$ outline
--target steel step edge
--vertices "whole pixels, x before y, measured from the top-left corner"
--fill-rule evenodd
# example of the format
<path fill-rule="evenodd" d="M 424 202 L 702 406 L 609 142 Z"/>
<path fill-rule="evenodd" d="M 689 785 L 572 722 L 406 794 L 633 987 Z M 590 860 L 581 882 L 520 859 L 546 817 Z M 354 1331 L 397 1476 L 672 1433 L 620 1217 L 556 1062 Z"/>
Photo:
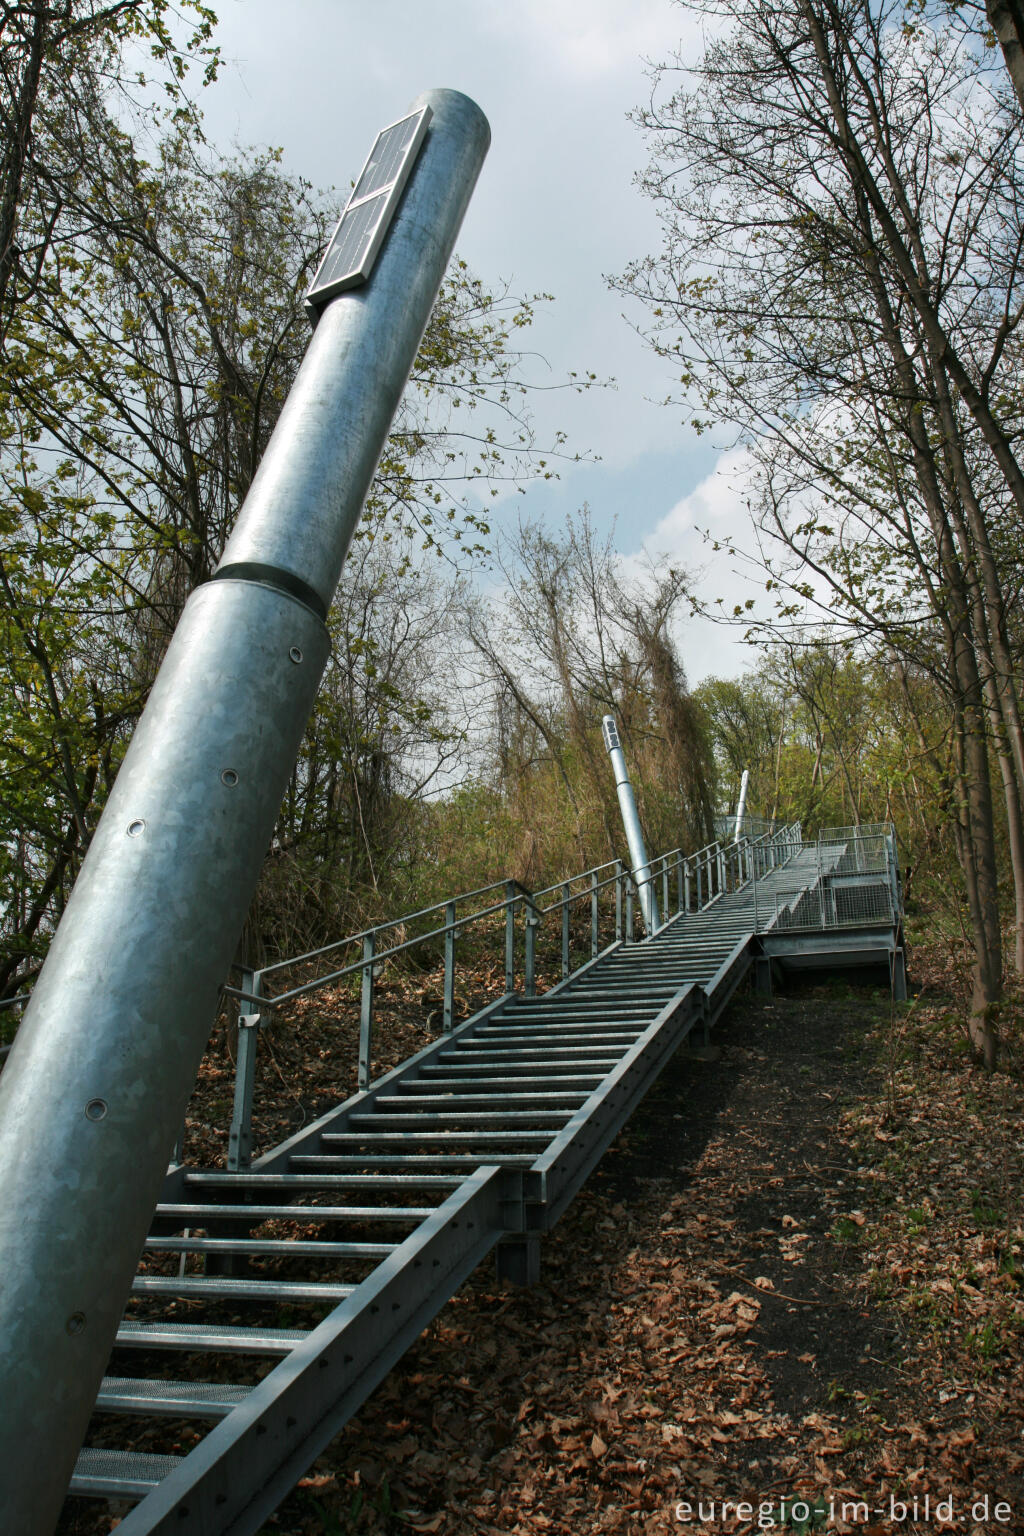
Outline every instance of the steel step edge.
<path fill-rule="evenodd" d="M 156 1487 L 181 1464 L 182 1457 L 164 1456 L 113 1449 L 86 1447 L 80 1451 L 69 1488 L 73 1494 L 131 1498 L 142 1498 Z"/>
<path fill-rule="evenodd" d="M 211 1419 L 220 1419 L 246 1399 L 252 1389 L 248 1386 L 187 1380 L 170 1380 L 117 1377 L 104 1377 L 96 1403 L 97 1410 L 112 1413 Z"/>
<path fill-rule="evenodd" d="M 116 1348 L 164 1349 L 185 1352 L 273 1355 L 287 1355 L 308 1336 L 308 1329 L 257 1328 L 236 1325 L 154 1322 L 147 1320 L 123 1319 L 116 1334 Z"/>

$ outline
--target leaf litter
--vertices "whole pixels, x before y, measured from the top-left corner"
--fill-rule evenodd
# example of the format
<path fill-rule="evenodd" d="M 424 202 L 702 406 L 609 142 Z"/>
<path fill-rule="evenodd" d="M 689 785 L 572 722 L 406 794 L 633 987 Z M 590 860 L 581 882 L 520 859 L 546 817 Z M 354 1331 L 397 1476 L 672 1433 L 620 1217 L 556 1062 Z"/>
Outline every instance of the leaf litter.
<path fill-rule="evenodd" d="M 893 1017 L 887 995 L 835 986 L 807 986 L 772 999 L 737 999 L 718 1027 L 721 1057 L 710 1062 L 679 1053 L 543 1247 L 541 1284 L 527 1291 L 496 1285 L 491 1264 L 482 1265 L 263 1528 L 285 1536 L 318 1532 L 561 1533 L 743 1532 L 760 1528 L 735 1505 L 778 1510 L 794 1500 L 833 1504 L 837 1517 L 814 1529 L 873 1533 L 1024 1529 L 1024 1189 L 1018 1147 L 1024 1096 L 1016 1070 L 988 1078 L 969 1065 L 939 976 L 907 1014 Z M 94 1503 L 69 1506 L 61 1529 L 76 1536 L 112 1529 L 117 1515 Z M 971 1523 L 971 1506 L 983 1497 L 1010 1505 L 1010 1523 Z M 842 1505 L 865 1501 L 866 1519 L 841 1519 Z M 954 1524 L 933 1513 L 939 1499 L 954 1501 Z M 909 1513 L 895 1525 L 887 1515 L 893 1499 Z M 683 1502 L 695 1516 L 676 1520 Z"/>

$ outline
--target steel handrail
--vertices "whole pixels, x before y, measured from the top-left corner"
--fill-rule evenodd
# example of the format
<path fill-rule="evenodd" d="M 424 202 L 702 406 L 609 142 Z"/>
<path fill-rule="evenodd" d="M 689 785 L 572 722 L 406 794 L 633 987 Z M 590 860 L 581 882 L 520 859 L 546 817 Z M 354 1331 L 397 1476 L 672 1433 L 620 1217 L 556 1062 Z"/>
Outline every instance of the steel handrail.
<path fill-rule="evenodd" d="M 240 1014 L 236 1071 L 236 1099 L 228 1166 L 245 1167 L 251 1142 L 253 1079 L 257 1034 L 272 1014 L 286 1004 L 358 973 L 363 978 L 360 1017 L 360 1087 L 370 1083 L 373 1030 L 373 977 L 380 964 L 419 945 L 443 938 L 445 947 L 443 1011 L 446 1031 L 452 1027 L 455 998 L 455 937 L 467 927 L 500 913 L 505 913 L 506 987 L 514 987 L 514 921 L 520 909 L 526 914 L 524 985 L 528 996 L 535 995 L 536 935 L 543 918 L 555 911 L 562 913 L 562 976 L 570 974 L 571 950 L 570 909 L 576 902 L 591 902 L 591 948 L 597 953 L 599 892 L 615 886 L 615 939 L 633 938 L 634 902 L 641 894 L 635 872 L 619 859 L 600 863 L 534 892 L 514 878 L 497 881 L 367 927 L 321 947 L 256 969 L 242 967 L 244 984 L 223 986 L 222 992 L 255 1011 Z M 751 852 L 766 845 L 787 846 L 800 828 L 794 825 L 724 846 L 719 838 L 688 856 L 679 846 L 655 855 L 650 862 L 651 880 L 662 879 L 666 914 L 669 910 L 668 881 L 672 868 L 678 873 L 678 914 L 691 910 L 692 880 L 696 874 L 697 911 L 730 888 L 757 878 Z M 350 962 L 271 996 L 263 990 L 268 976 L 334 953 L 354 944 L 362 946 L 362 953 Z M 445 921 L 379 951 L 378 936 L 443 911 Z M 460 915 L 458 906 L 504 887 L 505 897 Z M 0 1008 L 28 1000 L 25 996 L 0 1001 Z M 556 899 L 545 905 L 541 898 L 557 893 Z"/>
<path fill-rule="evenodd" d="M 363 968 L 369 963 L 378 964 L 421 943 L 459 931 L 478 920 L 521 903 L 539 913 L 550 909 L 538 909 L 526 887 L 521 887 L 515 896 L 468 914 L 450 920 L 441 926 L 427 931 L 386 949 L 376 951 L 372 962 L 362 958 L 344 967 L 271 997 L 249 994 L 240 989 L 226 986 L 221 990 L 227 995 L 275 1008 Z M 337 948 L 377 934 L 383 929 L 402 925 L 404 919 L 397 919 L 362 931 L 336 943 L 332 948 Z M 257 973 L 262 979 L 271 969 L 278 970 L 284 964 L 297 962 L 278 962 L 274 967 L 263 967 Z M 451 898 L 452 906 L 461 898 Z M 438 907 L 449 905 L 443 901 Z"/>
<path fill-rule="evenodd" d="M 455 1007 L 455 938 L 465 927 L 497 913 L 505 912 L 506 991 L 515 989 L 514 920 L 519 908 L 526 914 L 524 984 L 527 996 L 536 994 L 536 933 L 545 914 L 559 907 L 562 911 L 562 976 L 570 974 L 569 907 L 574 900 L 589 899 L 592 905 L 591 941 L 593 958 L 598 952 L 598 892 L 616 884 L 616 938 L 623 937 L 622 890 L 625 886 L 627 925 L 632 923 L 632 894 L 636 884 L 633 874 L 618 860 L 602 863 L 534 894 L 518 880 L 506 879 L 371 927 L 302 956 L 257 970 L 244 971 L 249 985 L 224 987 L 222 992 L 254 1007 L 255 1013 L 240 1014 L 233 1114 L 229 1138 L 228 1167 L 240 1171 L 251 1161 L 257 1037 L 268 1015 L 287 1003 L 354 974 L 361 973 L 358 1063 L 358 1087 L 364 1091 L 371 1084 L 374 1025 L 374 978 L 377 967 L 391 957 L 438 938 L 444 938 L 443 1027 L 446 1033 L 453 1027 Z M 362 941 L 362 954 L 349 963 L 271 997 L 264 995 L 264 979 L 269 973 Z M 382 950 L 377 950 L 377 935 L 444 908 L 445 922 Z M 459 916 L 458 903 L 503 886 L 508 893 L 504 899 Z M 535 897 L 558 889 L 561 899 L 545 907 Z M 573 892 L 569 887 L 582 879 L 588 882 L 584 890 Z M 608 868 L 615 872 L 602 880 L 597 877 Z"/>
<path fill-rule="evenodd" d="M 260 968 L 260 974 L 265 975 L 321 957 L 360 939 L 372 932 L 376 933 L 406 924 L 445 908 L 450 901 L 461 902 L 513 883 L 522 897 L 533 897 L 526 886 L 515 880 L 500 880 L 468 892 L 463 892 L 413 912 L 404 914 L 394 919 L 387 919 L 314 950 L 278 961 Z M 230 995 L 238 995 L 232 990 Z"/>
<path fill-rule="evenodd" d="M 629 878 L 638 889 L 634 873 L 623 864 L 614 874 L 596 883 L 596 887 L 588 884 L 587 889 L 570 894 L 568 900 L 572 902 L 588 898 L 595 888 L 599 890 L 615 883 L 623 878 Z M 621 864 L 619 860 L 607 862 L 572 876 L 533 893 L 535 898 L 557 891 L 580 880 L 586 879 L 606 868 L 615 868 Z M 563 902 L 559 900 L 536 909 L 541 915 L 561 908 Z"/>

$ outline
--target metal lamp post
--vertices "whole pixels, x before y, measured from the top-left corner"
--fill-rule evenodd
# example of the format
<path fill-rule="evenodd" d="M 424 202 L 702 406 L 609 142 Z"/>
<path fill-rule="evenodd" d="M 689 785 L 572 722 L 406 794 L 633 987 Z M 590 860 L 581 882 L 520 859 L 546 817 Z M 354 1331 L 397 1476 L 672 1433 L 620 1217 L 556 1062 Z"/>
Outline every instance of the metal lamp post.
<path fill-rule="evenodd" d="M 742 833 L 749 779 L 749 770 L 744 768 L 741 778 L 740 789 L 736 815 L 734 838 L 734 843 L 739 843 Z"/>
<path fill-rule="evenodd" d="M 0 1528 L 9 1536 L 52 1531 L 89 1417 L 242 925 L 329 652 L 324 617 L 490 139 L 486 120 L 473 102 L 455 92 L 437 90 L 419 99 L 413 111 L 429 105 L 429 125 L 368 282 L 325 303 L 303 363 L 216 573 L 188 602 L 88 853 L 0 1082 L 0 1337 Z"/>
<path fill-rule="evenodd" d="M 654 884 L 632 788 L 614 717 L 606 714 L 602 722 L 604 740 L 611 759 L 633 875 L 636 882 L 645 929 L 649 937 L 658 926 L 659 918 Z"/>

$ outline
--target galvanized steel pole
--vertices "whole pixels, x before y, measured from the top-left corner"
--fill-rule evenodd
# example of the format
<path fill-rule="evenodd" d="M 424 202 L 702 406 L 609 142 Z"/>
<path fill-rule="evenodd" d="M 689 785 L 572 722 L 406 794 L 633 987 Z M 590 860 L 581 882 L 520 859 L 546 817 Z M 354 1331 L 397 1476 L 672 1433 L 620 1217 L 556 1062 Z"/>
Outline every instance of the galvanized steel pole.
<path fill-rule="evenodd" d="M 606 714 L 602 723 L 605 743 L 612 762 L 619 802 L 633 874 L 636 881 L 643 919 L 649 937 L 658 926 L 658 911 L 654 885 L 634 796 L 614 717 Z"/>
<path fill-rule="evenodd" d="M 749 769 L 744 769 L 742 773 L 739 798 L 737 808 L 735 826 L 734 843 L 739 843 L 742 833 L 743 820 L 744 816 L 749 778 Z"/>
<path fill-rule="evenodd" d="M 97 1392 L 227 973 L 330 649 L 324 617 L 490 139 L 486 120 L 473 102 L 453 91 L 420 97 L 434 116 L 369 282 L 328 302 L 215 576 L 189 600 L 96 833 L 0 1082 L 0 1337 L 0 1529 L 8 1536 L 36 1536 L 53 1528 Z"/>

